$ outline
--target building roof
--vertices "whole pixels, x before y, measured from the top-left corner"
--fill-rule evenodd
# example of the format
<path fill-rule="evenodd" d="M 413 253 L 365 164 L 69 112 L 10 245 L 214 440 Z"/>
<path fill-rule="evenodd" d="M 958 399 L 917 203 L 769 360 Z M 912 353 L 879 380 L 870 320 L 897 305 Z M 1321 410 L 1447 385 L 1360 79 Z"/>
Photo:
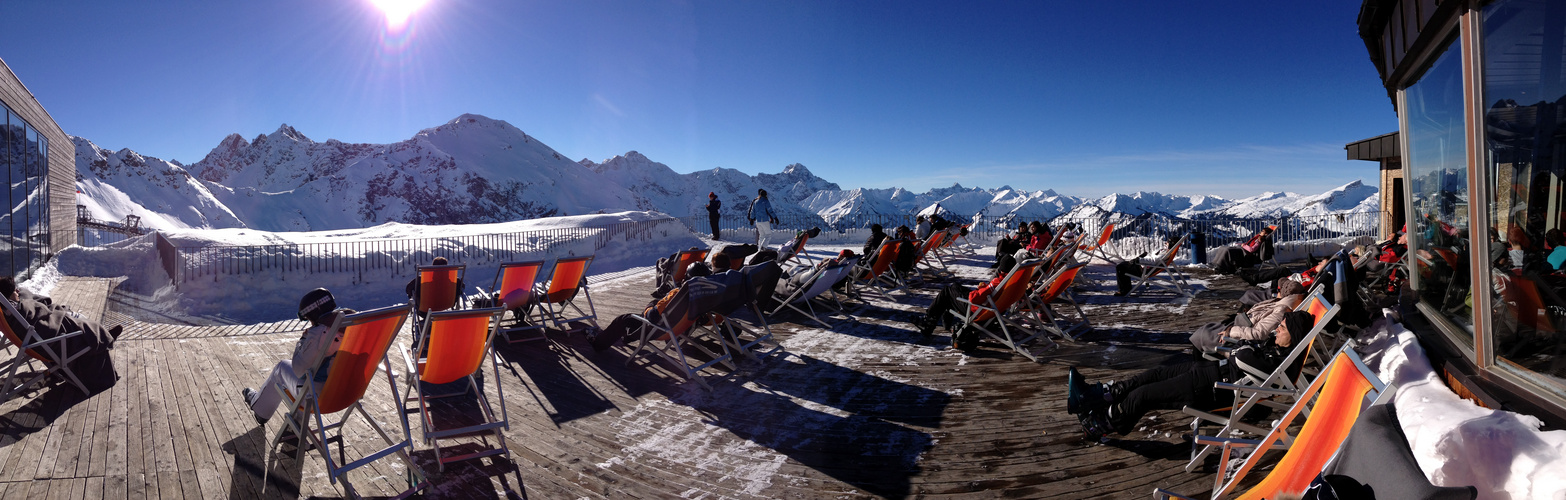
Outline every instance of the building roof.
<path fill-rule="evenodd" d="M 1345 145 L 1348 160 L 1357 160 L 1378 161 L 1389 158 L 1396 158 L 1400 156 L 1399 139 L 1399 132 L 1393 132 L 1353 142 Z"/>

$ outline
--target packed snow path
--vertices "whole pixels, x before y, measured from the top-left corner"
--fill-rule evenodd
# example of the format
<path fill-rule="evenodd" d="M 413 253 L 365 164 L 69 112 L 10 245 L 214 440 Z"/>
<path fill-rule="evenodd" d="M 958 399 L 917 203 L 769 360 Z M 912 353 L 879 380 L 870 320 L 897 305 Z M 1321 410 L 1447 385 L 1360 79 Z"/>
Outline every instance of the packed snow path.
<path fill-rule="evenodd" d="M 933 285 L 895 304 L 877 300 L 851 310 L 859 321 L 836 320 L 831 331 L 797 323 L 798 316 L 781 316 L 773 327 L 787 352 L 733 373 L 710 370 L 711 394 L 680 380 L 662 364 L 626 364 L 627 346 L 595 354 L 580 334 L 551 333 L 551 342 L 503 345 L 501 375 L 512 422 L 507 434 L 528 498 L 756 498 L 913 497 L 1143 498 L 1154 485 L 1196 494 L 1211 484 L 1210 474 L 1187 474 L 1180 468 L 1189 449 L 1179 438 L 1188 421 L 1165 411 L 1141 422 L 1140 430 L 1106 445 L 1086 443 L 1064 404 L 1066 366 L 1078 366 L 1090 379 L 1121 378 L 1148 366 L 1183 361 L 1189 328 L 1231 312 L 1242 283 L 1219 279 L 1189 304 L 1154 298 L 1125 301 L 1110 296 L 1110 269 L 1095 267 L 1078 283 L 1096 331 L 1032 362 L 992 344 L 970 353 L 939 348 L 950 341 L 943 331 L 926 344 L 907 322 L 934 298 Z M 265 497 L 342 496 L 324 477 L 324 462 L 312 454 L 295 463 L 286 452 L 268 461 L 265 444 L 283 426 L 279 419 L 258 427 L 242 403 L 240 388 L 257 385 L 274 362 L 291 354 L 299 323 L 198 327 L 135 322 L 113 354 L 122 378 L 114 388 L 84 401 L 75 391 L 56 387 L 0 406 L 0 415 L 11 424 L 0 439 L 0 489 L 19 497 L 246 498 L 259 496 L 266 473 Z M 451 466 L 429 491 L 433 497 L 492 497 L 519 486 L 508 466 L 465 464 Z M 593 295 L 602 321 L 646 306 L 652 274 L 633 272 L 595 284 Z M 371 495 L 393 492 L 401 473 L 389 460 L 350 474 Z M 382 423 L 396 418 L 387 386 L 378 379 L 364 400 Z M 955 269 L 966 284 L 985 273 L 988 259 L 964 259 Z M 415 460 L 434 472 L 430 452 L 421 443 Z M 109 300 L 111 324 L 117 308 L 135 305 Z M 379 442 L 366 432 L 358 432 L 355 443 Z"/>

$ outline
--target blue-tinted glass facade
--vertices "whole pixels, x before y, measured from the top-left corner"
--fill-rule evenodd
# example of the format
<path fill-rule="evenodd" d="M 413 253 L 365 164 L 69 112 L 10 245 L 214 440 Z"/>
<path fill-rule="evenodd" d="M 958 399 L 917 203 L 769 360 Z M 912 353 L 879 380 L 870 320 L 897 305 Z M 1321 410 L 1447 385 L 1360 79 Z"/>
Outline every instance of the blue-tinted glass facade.
<path fill-rule="evenodd" d="M 0 178 L 8 183 L 9 188 L 0 193 L 0 205 L 6 208 L 0 212 L 0 272 L 10 276 L 25 278 L 43 262 L 51 238 L 47 218 L 47 197 L 48 143 L 43 134 L 15 113 L 8 104 L 0 103 L 0 165 Z"/>

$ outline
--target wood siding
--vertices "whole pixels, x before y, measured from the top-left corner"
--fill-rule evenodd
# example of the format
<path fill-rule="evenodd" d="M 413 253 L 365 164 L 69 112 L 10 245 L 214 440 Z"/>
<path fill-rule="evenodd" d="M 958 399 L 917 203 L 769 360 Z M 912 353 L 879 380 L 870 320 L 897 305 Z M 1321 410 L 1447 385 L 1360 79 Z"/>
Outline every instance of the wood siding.
<path fill-rule="evenodd" d="M 77 242 L 76 226 L 75 169 L 74 146 L 66 134 L 22 82 L 4 62 L 0 59 L 0 98 L 3 102 L 46 137 L 49 143 L 47 183 L 51 238 L 48 254 L 52 254 Z"/>

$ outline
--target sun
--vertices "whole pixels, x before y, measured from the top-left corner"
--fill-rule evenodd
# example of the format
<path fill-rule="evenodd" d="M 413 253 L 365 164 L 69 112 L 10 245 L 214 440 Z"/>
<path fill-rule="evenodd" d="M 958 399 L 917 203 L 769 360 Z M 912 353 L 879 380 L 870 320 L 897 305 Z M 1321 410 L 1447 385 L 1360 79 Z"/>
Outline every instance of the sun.
<path fill-rule="evenodd" d="M 398 31 L 405 27 L 410 17 L 430 0 L 370 0 L 370 2 L 383 12 L 386 18 L 388 30 Z"/>

